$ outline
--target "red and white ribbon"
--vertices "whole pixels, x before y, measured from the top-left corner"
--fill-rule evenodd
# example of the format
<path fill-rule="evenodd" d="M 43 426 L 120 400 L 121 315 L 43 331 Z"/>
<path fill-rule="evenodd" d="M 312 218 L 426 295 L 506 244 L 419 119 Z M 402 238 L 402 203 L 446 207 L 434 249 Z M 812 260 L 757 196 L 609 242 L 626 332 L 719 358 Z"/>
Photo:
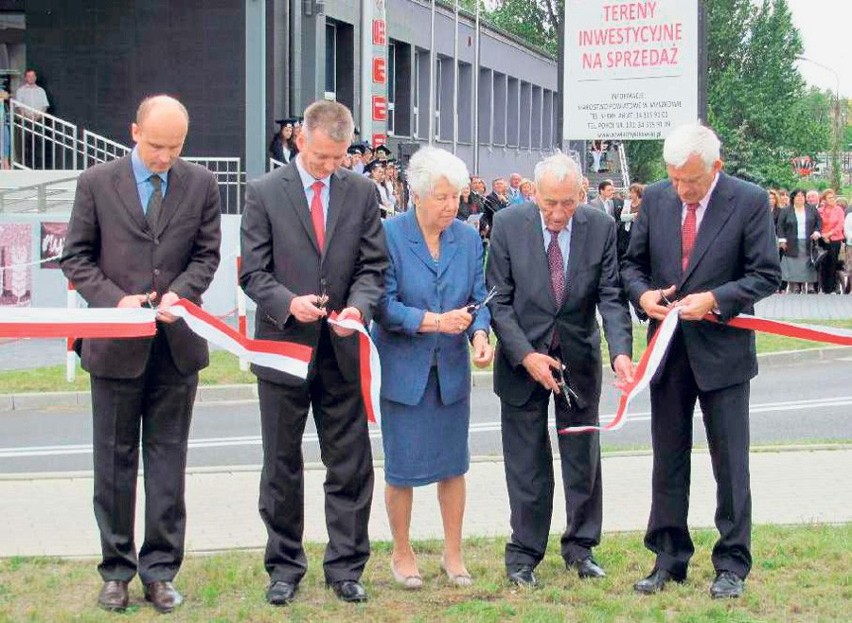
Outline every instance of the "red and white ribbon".
<path fill-rule="evenodd" d="M 328 318 L 329 324 L 358 332 L 359 346 L 359 362 L 361 391 L 368 421 L 374 424 L 379 424 L 381 420 L 380 401 L 381 373 L 381 365 L 378 351 L 367 330 L 360 321 L 353 319 L 337 320 L 338 315 L 335 311 Z"/>
<path fill-rule="evenodd" d="M 0 307 L 0 337 L 15 338 L 64 338 L 68 337 L 93 338 L 130 338 L 151 336 L 156 333 L 155 310 L 143 308 L 128 309 L 110 308 L 98 308 L 84 309 Z"/>
<path fill-rule="evenodd" d="M 558 430 L 558 434 L 570 434 L 601 431 L 612 431 L 620 429 L 629 418 L 629 405 L 634 398 L 646 389 L 659 369 L 668 349 L 680 319 L 677 309 L 673 309 L 666 316 L 658 328 L 636 367 L 633 383 L 623 390 L 616 413 L 612 420 L 601 426 L 578 426 L 566 427 Z M 788 337 L 845 346 L 852 346 L 852 331 L 845 329 L 821 326 L 804 325 L 762 318 L 750 315 L 741 314 L 727 322 L 727 326 Z M 709 314 L 701 321 L 710 322 L 719 322 L 716 316 Z"/>
<path fill-rule="evenodd" d="M 145 308 L 85 308 L 81 309 L 43 308 L 5 308 L 0 308 L 0 337 L 24 338 L 133 338 L 153 336 L 156 332 L 156 320 L 157 310 Z M 168 309 L 169 313 L 184 319 L 192 331 L 209 342 L 253 363 L 278 370 L 305 379 L 313 351 L 310 347 L 294 343 L 251 339 L 241 335 L 222 321 L 187 300 L 181 299 Z"/>

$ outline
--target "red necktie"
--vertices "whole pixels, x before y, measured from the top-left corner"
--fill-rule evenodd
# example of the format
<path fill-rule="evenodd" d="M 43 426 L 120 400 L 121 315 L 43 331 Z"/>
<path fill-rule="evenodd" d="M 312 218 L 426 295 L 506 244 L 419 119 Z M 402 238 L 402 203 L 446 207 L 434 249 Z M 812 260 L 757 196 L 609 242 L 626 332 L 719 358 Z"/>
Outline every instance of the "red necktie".
<path fill-rule="evenodd" d="M 325 223 L 321 194 L 324 186 L 323 182 L 318 180 L 312 184 L 313 194 L 310 208 L 311 212 L 311 219 L 319 248 L 321 253 L 324 247 Z"/>
<path fill-rule="evenodd" d="M 690 256 L 694 247 L 697 230 L 697 219 L 696 212 L 700 205 L 696 203 L 694 204 L 687 204 L 687 213 L 682 226 L 682 270 L 685 272 L 689 263 Z"/>

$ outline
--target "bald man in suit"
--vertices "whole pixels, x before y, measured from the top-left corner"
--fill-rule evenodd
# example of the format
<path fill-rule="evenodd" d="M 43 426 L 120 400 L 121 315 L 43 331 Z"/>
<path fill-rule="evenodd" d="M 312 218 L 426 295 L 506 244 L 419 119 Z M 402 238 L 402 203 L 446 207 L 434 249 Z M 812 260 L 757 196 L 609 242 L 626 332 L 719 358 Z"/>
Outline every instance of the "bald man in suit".
<path fill-rule="evenodd" d="M 206 169 L 179 159 L 190 121 L 185 108 L 174 98 L 159 95 L 142 101 L 131 129 L 136 144 L 131 155 L 87 169 L 79 178 L 61 268 L 90 307 L 159 307 L 156 337 L 132 339 L 84 339 L 80 347 L 83 368 L 91 373 L 94 442 L 94 507 L 102 543 L 102 560 L 98 568 L 104 582 L 97 604 L 107 610 L 122 611 L 128 606 L 128 582 L 138 573 L 144 585 L 145 598 L 160 612 L 170 612 L 183 601 L 172 582 L 183 560 L 185 532 L 184 474 L 190 423 L 199 370 L 209 365 L 207 343 L 166 310 L 181 297 L 200 304 L 220 260 L 220 197 L 214 176 Z M 134 534 L 134 513 L 140 439 L 144 464 L 145 502 L 145 539 L 137 555 Z"/>

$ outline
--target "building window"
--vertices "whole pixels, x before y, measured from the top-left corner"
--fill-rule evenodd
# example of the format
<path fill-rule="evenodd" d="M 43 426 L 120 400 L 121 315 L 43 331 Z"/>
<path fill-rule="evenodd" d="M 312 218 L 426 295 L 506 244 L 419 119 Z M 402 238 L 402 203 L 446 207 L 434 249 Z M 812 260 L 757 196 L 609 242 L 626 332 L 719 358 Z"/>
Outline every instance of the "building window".
<path fill-rule="evenodd" d="M 543 93 L 542 126 L 542 148 L 548 149 L 552 147 L 555 143 L 553 135 L 553 111 L 554 95 L 552 91 L 545 89 Z"/>
<path fill-rule="evenodd" d="M 493 112 L 493 75 L 490 69 L 481 68 L 479 72 L 479 98 L 478 121 L 478 140 L 480 144 L 489 144 L 492 142 L 491 135 Z"/>
<path fill-rule="evenodd" d="M 336 100 L 337 86 L 337 70 L 336 66 L 337 56 L 337 28 L 336 24 L 330 23 L 326 23 L 326 28 L 325 83 L 325 99 L 330 100 Z"/>
<path fill-rule="evenodd" d="M 541 149 L 542 145 L 542 88 L 537 86 L 532 86 L 531 124 L 530 145 L 531 149 Z"/>
<path fill-rule="evenodd" d="M 412 82 L 416 90 L 416 80 L 412 81 L 411 63 L 411 46 L 400 41 L 390 41 L 388 55 L 388 133 L 397 136 L 412 136 L 412 114 L 416 115 L 416 111 L 412 111 Z"/>
<path fill-rule="evenodd" d="M 527 149 L 531 147 L 531 119 L 532 107 L 531 84 L 521 80 L 520 87 L 519 124 L 519 147 Z"/>
<path fill-rule="evenodd" d="M 417 48 L 415 55 L 414 108 L 415 125 L 414 123 L 413 135 L 418 138 L 428 138 L 429 116 L 428 118 L 430 106 L 429 98 L 430 88 L 430 55 L 428 51 Z"/>
<path fill-rule="evenodd" d="M 392 137 L 395 133 L 395 93 L 396 89 L 395 74 L 395 53 L 396 47 L 395 43 L 390 42 L 388 46 L 387 59 L 387 91 L 388 95 L 387 114 L 387 134 Z"/>
<path fill-rule="evenodd" d="M 507 146 L 517 147 L 519 144 L 520 127 L 519 118 L 520 87 L 518 78 L 507 77 L 507 84 L 506 126 L 507 137 L 506 142 Z"/>
<path fill-rule="evenodd" d="M 456 113 L 458 116 L 458 141 L 469 143 L 472 142 L 472 104 L 473 100 L 472 83 L 472 65 L 468 63 L 464 63 L 460 62 L 458 68 L 459 75 L 458 84 L 458 106 Z"/>
<path fill-rule="evenodd" d="M 507 79 L 506 75 L 495 71 L 493 74 L 493 119 L 492 140 L 494 145 L 505 146 L 507 142 Z"/>
<path fill-rule="evenodd" d="M 352 25 L 344 22 L 327 19 L 325 28 L 326 38 L 325 74 L 324 97 L 329 100 L 337 101 L 351 109 L 354 105 L 355 48 L 354 29 Z"/>

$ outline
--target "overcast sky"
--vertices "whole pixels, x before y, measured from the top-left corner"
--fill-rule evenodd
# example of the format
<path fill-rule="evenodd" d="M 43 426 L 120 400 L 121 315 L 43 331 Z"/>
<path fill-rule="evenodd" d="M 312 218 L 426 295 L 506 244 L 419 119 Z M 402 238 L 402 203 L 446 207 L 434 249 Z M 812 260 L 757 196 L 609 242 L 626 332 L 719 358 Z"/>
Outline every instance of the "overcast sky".
<path fill-rule="evenodd" d="M 840 91 L 843 96 L 852 97 L 852 36 L 849 31 L 852 24 L 852 2 L 848 0 L 788 0 L 794 21 L 800 32 L 804 46 L 803 56 L 828 67 L 838 74 L 840 85 Z M 835 91 L 837 81 L 833 72 L 805 61 L 800 61 L 798 65 L 801 73 L 808 83 Z"/>

